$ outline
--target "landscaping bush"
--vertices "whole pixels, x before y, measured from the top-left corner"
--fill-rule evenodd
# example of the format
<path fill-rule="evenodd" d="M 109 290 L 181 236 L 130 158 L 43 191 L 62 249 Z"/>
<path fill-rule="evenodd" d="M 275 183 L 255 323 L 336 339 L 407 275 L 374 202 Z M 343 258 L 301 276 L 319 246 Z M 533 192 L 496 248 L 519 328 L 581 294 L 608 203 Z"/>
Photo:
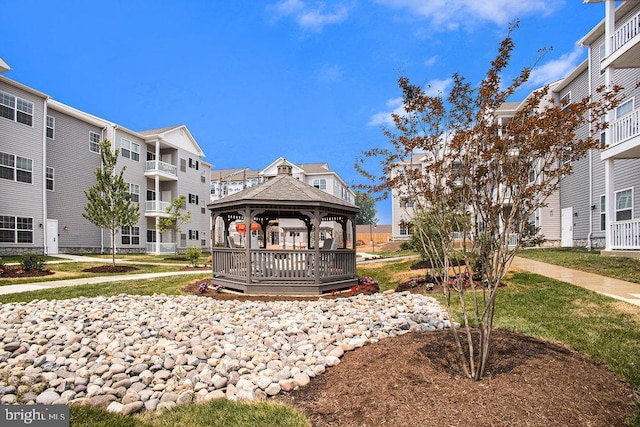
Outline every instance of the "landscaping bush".
<path fill-rule="evenodd" d="M 202 256 L 202 252 L 200 248 L 193 247 L 189 247 L 186 252 L 186 257 L 187 259 L 193 267 L 197 267 L 198 259 Z"/>
<path fill-rule="evenodd" d="M 26 253 L 21 256 L 21 261 L 20 261 L 22 268 L 25 272 L 38 271 L 44 271 L 45 267 L 45 261 L 43 257 L 37 254 L 33 253 Z"/>

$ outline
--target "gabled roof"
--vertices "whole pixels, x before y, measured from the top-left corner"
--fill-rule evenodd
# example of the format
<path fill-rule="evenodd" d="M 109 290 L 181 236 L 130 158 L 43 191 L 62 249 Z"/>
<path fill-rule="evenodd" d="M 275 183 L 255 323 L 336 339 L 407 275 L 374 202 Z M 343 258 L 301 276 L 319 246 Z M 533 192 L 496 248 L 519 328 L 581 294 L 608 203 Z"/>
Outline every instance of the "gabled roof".
<path fill-rule="evenodd" d="M 195 139 L 185 125 L 177 125 L 156 129 L 137 132 L 144 137 L 148 141 L 150 141 L 158 139 L 175 147 L 181 148 L 189 152 L 194 153 L 201 157 L 205 157 L 205 154 L 197 143 Z"/>
<path fill-rule="evenodd" d="M 269 180 L 257 185 L 225 197 L 209 204 L 209 208 L 224 207 L 230 205 L 237 205 L 244 202 L 253 205 L 275 205 L 273 204 L 301 209 L 305 206 L 312 207 L 310 206 L 330 205 L 354 212 L 360 211 L 358 207 L 328 193 L 303 182 L 287 174 L 281 174 Z"/>

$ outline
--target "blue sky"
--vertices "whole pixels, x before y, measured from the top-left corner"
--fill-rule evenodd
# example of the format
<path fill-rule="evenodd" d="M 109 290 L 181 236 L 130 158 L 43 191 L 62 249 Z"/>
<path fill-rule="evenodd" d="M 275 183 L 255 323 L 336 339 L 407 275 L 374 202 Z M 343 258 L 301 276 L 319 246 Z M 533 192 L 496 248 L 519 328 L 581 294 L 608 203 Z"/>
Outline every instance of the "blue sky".
<path fill-rule="evenodd" d="M 350 185 L 363 180 L 352 168 L 355 160 L 364 150 L 387 143 L 379 127 L 389 124 L 389 113 L 400 107 L 397 80 L 401 75 L 434 90 L 448 91 L 451 75 L 456 72 L 477 83 L 484 75 L 511 21 L 517 17 L 521 26 L 514 34 L 516 48 L 509 77 L 515 76 L 522 67 L 534 64 L 539 47 L 554 47 L 532 74 L 532 80 L 513 101 L 522 99 L 531 89 L 561 78 L 586 58 L 587 52 L 576 43 L 604 17 L 604 4 L 583 4 L 581 0 L 315 0 L 72 1 L 0 0 L 4 26 L 0 55 L 13 69 L 3 75 L 43 92 L 61 102 L 138 131 L 185 123 L 217 170 L 236 167 L 263 168 L 281 155 L 296 164 L 326 162 Z M 390 199 L 377 204 L 380 223 L 390 223 Z"/>

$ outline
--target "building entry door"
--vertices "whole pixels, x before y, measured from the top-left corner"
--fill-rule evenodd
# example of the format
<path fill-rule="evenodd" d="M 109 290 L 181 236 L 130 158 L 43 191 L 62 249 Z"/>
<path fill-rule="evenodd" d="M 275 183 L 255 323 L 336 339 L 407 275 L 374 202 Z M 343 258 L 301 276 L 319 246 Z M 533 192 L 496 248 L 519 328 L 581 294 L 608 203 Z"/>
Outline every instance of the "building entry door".
<path fill-rule="evenodd" d="M 561 212 L 561 247 L 573 247 L 573 210 L 572 206 L 567 208 L 563 208 Z"/>
<path fill-rule="evenodd" d="M 54 219 L 47 219 L 46 222 L 46 236 L 47 234 L 46 251 L 47 255 L 54 255 L 58 254 L 59 249 L 58 244 L 58 220 Z"/>

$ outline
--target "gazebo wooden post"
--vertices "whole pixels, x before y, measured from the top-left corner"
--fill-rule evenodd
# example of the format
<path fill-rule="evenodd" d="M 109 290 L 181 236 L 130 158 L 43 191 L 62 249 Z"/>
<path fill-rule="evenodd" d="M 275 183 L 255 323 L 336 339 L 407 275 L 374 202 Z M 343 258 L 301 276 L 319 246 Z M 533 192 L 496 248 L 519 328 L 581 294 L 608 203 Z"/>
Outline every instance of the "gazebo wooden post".
<path fill-rule="evenodd" d="M 246 275 L 246 284 L 250 285 L 252 281 L 252 276 L 251 253 L 251 227 L 252 219 L 251 210 L 247 207 L 243 212 L 244 220 L 246 228 L 245 229 L 245 253 Z"/>
<path fill-rule="evenodd" d="M 315 283 L 318 287 L 320 283 L 320 247 L 319 243 L 320 229 L 320 213 L 318 208 L 314 208 L 313 217 L 311 218 L 313 227 L 314 239 L 315 244 L 314 247 L 314 257 L 315 261 L 313 266 Z"/>

